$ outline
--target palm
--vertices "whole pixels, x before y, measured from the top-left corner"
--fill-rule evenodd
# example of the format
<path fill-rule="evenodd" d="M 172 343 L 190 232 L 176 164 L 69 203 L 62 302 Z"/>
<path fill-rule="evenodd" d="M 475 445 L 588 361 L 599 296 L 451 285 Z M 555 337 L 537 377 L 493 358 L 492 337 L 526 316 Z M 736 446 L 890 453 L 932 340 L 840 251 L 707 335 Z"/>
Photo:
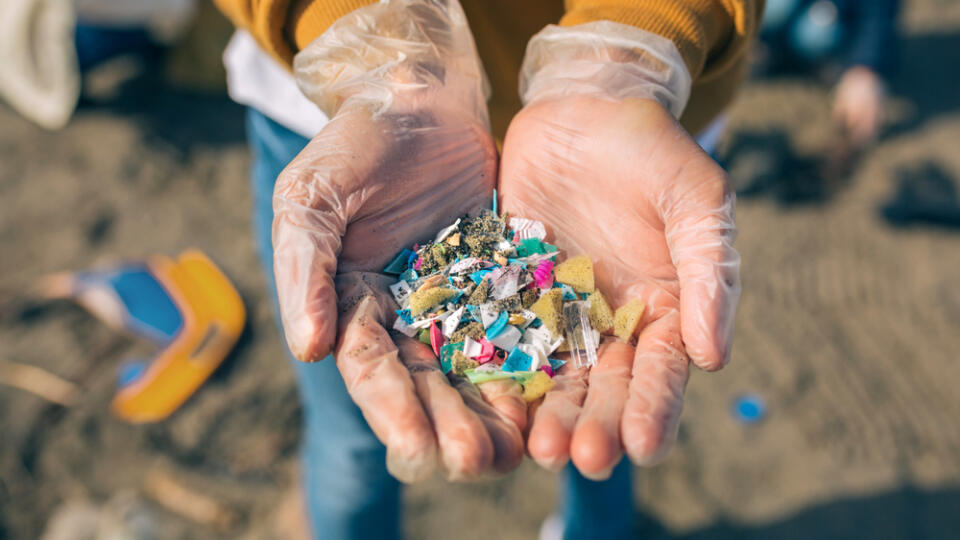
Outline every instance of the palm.
<path fill-rule="evenodd" d="M 683 131 L 659 105 L 649 101 L 609 102 L 581 96 L 529 106 L 513 120 L 505 144 L 499 184 L 505 209 L 515 214 L 544 221 L 557 244 L 569 254 L 588 253 L 595 261 L 597 285 L 616 306 L 636 298 L 648 305 L 636 349 L 620 342 L 603 345 L 600 364 L 588 373 L 563 373 L 555 389 L 533 413 L 527 449 L 541 464 L 556 468 L 570 456 L 584 474 L 603 477 L 619 459 L 623 447 L 638 462 L 659 459 L 674 435 L 688 373 L 688 355 L 711 368 L 719 367 L 728 345 L 717 338 L 719 326 L 727 324 L 725 307 L 713 287 L 733 285 L 736 276 L 723 277 L 719 284 L 697 280 L 706 262 L 724 262 L 730 257 L 722 238 L 705 235 L 706 246 L 690 261 L 682 261 L 684 249 L 691 248 L 691 228 L 698 223 L 725 237 L 723 220 L 710 223 L 726 205 L 724 173 Z M 701 306 L 687 318 L 681 304 L 712 300 L 716 305 Z"/>

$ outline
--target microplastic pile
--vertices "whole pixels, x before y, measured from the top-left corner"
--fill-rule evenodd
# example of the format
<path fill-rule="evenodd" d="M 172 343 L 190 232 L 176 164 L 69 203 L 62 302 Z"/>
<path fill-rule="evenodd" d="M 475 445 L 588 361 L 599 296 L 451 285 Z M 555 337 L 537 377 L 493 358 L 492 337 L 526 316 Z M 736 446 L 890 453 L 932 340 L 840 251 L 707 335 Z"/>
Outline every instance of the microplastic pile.
<path fill-rule="evenodd" d="M 399 307 L 394 329 L 431 347 L 446 375 L 466 377 L 475 384 L 512 378 L 523 386 L 523 398 L 529 402 L 542 397 L 554 384 L 553 377 L 567 361 L 554 357 L 558 353 L 569 353 L 569 362 L 577 369 L 596 365 L 600 335 L 612 333 L 624 340 L 631 339 L 638 326 L 644 310 L 643 302 L 631 301 L 614 312 L 601 292 L 595 286 L 593 263 L 587 255 L 579 255 L 558 263 L 559 248 L 544 241 L 548 232 L 542 222 L 517 217 L 501 216 L 487 209 L 474 217 L 464 217 L 440 231 L 431 243 L 403 250 L 383 271 L 399 277 L 390 290 Z"/>

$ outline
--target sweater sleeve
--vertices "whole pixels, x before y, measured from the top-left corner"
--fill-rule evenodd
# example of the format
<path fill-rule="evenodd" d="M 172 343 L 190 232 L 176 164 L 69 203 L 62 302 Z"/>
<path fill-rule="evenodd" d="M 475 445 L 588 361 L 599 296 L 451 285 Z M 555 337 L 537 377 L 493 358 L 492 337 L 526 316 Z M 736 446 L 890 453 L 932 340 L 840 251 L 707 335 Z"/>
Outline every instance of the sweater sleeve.
<path fill-rule="evenodd" d="M 681 54 L 694 81 L 720 76 L 738 63 L 746 53 L 749 45 L 757 31 L 765 0 L 566 0 L 567 11 L 560 24 L 565 27 L 600 20 L 608 20 L 634 26 L 666 37 L 675 43 Z"/>
<path fill-rule="evenodd" d="M 237 27 L 248 30 L 261 46 L 265 50 L 286 66 L 290 66 L 294 55 L 322 33 L 338 19 L 358 8 L 375 3 L 376 0 L 213 0 L 219 8 Z"/>

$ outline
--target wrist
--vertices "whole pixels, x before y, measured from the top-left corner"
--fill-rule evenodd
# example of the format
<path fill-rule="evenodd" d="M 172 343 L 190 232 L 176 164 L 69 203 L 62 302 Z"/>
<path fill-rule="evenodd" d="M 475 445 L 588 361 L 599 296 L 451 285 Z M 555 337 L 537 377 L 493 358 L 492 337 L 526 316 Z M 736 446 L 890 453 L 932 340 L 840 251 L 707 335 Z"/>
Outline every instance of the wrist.
<path fill-rule="evenodd" d="M 616 101 L 632 98 L 653 99 L 665 107 L 675 118 L 679 118 L 689 98 L 691 85 L 691 76 L 676 46 L 666 38 L 634 27 L 608 21 L 599 21 L 571 27 L 549 26 L 532 38 L 528 46 L 521 73 L 520 87 L 521 97 L 525 105 L 535 102 L 571 96 L 584 95 Z"/>

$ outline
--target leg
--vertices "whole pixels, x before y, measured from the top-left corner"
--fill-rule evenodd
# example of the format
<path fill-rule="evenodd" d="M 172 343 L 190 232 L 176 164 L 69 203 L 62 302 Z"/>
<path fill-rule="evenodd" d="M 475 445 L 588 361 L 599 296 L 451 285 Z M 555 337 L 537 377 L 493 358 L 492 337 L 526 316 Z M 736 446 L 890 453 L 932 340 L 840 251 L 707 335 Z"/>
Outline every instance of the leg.
<path fill-rule="evenodd" d="M 312 365 L 290 359 L 296 372 L 303 405 L 304 427 L 303 478 L 307 499 L 307 509 L 314 535 L 318 539 L 377 538 L 400 538 L 400 486 L 387 472 L 385 466 L 385 449 L 375 437 L 349 396 L 331 357 Z M 252 170 L 254 214 L 253 223 L 260 256 L 273 300 L 277 299 L 272 264 L 271 230 L 273 217 L 272 196 L 275 179 L 286 165 L 307 143 L 306 139 L 290 131 L 253 109 L 249 109 L 247 119 L 248 135 L 253 156 Z"/>
<path fill-rule="evenodd" d="M 561 474 L 561 515 L 563 519 L 564 539 L 571 540 L 601 538 L 614 540 L 633 538 L 634 512 L 631 463 L 624 458 L 615 468 L 612 475 L 608 480 L 597 482 L 585 478 L 571 465 L 567 465 Z"/>

